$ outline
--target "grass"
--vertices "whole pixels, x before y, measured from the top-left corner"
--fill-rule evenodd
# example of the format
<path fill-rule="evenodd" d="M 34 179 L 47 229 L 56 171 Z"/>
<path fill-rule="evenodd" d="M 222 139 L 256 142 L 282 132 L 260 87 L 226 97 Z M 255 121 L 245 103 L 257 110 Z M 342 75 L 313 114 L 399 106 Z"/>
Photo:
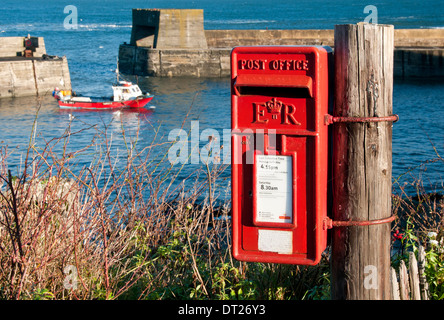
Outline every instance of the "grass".
<path fill-rule="evenodd" d="M 15 176 L 8 168 L 9 151 L 7 146 L 0 147 L 0 299 L 68 300 L 117 299 L 127 300 L 160 299 L 257 299 L 270 300 L 330 299 L 328 255 L 324 257 L 319 265 L 311 267 L 305 266 L 238 262 L 231 256 L 231 236 L 230 201 L 222 196 L 228 192 L 218 186 L 226 166 L 204 163 L 181 183 L 179 176 L 184 166 L 168 163 L 167 154 L 171 143 L 153 143 L 138 150 L 138 132 L 130 136 L 122 126 L 122 136 L 126 146 L 125 155 L 114 155 L 107 125 L 103 131 L 95 128 L 96 134 L 89 145 L 80 150 L 68 152 L 69 141 L 73 136 L 82 134 L 83 130 L 72 132 L 70 125 L 63 136 L 44 142 L 43 147 L 37 147 L 35 135 L 31 136 L 23 167 Z M 399 218 L 394 228 L 407 235 L 397 249 L 408 250 L 408 246 L 427 241 L 427 232 L 434 231 L 443 237 L 443 202 L 439 192 L 433 195 L 424 192 L 420 182 L 416 182 L 417 196 L 407 195 L 401 186 L 396 186 L 401 192 L 393 195 L 393 211 Z M 442 299 L 443 277 L 439 272 L 444 260 L 442 254 L 431 255 L 435 249 L 429 247 L 430 266 L 428 274 L 434 291 L 431 298 Z M 80 166 L 76 159 L 87 153 L 94 155 L 89 166 Z"/>

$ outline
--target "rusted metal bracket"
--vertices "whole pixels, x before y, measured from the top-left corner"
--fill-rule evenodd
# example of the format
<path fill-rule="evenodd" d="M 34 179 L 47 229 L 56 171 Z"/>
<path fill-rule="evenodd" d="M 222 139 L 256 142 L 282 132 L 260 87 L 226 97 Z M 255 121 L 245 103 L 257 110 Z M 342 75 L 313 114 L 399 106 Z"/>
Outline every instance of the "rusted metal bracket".
<path fill-rule="evenodd" d="M 342 221 L 335 221 L 328 217 L 324 220 L 324 230 L 327 229 L 331 229 L 334 227 L 339 227 L 360 226 L 365 226 L 389 223 L 395 220 L 396 217 L 397 216 L 393 215 L 387 218 L 371 220 L 359 221 L 350 220 Z"/>
<path fill-rule="evenodd" d="M 399 116 L 395 114 L 395 115 L 388 116 L 382 117 L 335 117 L 329 114 L 328 114 L 326 115 L 325 116 L 325 124 L 330 125 L 330 124 L 339 123 L 356 123 L 377 122 L 395 122 L 399 120 Z"/>
<path fill-rule="evenodd" d="M 395 114 L 395 115 L 380 117 L 335 117 L 329 114 L 325 115 L 325 124 L 329 125 L 336 123 L 357 123 L 380 122 L 396 122 L 399 120 L 399 116 Z M 334 227 L 364 226 L 388 223 L 392 222 L 395 218 L 397 217 L 393 215 L 387 218 L 381 219 L 361 221 L 348 220 L 346 221 L 335 221 L 328 217 L 324 221 L 324 229 L 330 229 Z"/>

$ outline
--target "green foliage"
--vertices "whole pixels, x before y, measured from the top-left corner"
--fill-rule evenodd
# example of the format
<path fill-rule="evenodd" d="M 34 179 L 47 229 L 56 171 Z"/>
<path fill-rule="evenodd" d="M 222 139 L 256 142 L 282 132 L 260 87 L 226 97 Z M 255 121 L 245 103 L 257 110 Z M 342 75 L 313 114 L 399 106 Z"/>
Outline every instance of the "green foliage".
<path fill-rule="evenodd" d="M 41 289 L 39 289 L 35 291 L 32 295 L 32 299 L 35 300 L 52 300 L 55 298 L 54 294 L 47 289 L 45 288 Z"/>
<path fill-rule="evenodd" d="M 400 238 L 397 244 L 397 249 L 391 258 L 391 264 L 395 269 L 399 268 L 400 261 L 408 262 L 409 256 L 409 251 L 417 252 L 417 248 L 418 238 L 415 232 L 415 227 L 413 223 L 408 218 L 406 222 L 405 230 L 401 233 Z M 396 239 L 395 240 L 396 243 Z"/>
<path fill-rule="evenodd" d="M 324 271 L 328 266 L 324 262 L 321 267 L 301 268 L 296 266 L 258 263 L 246 263 L 233 260 L 227 247 L 223 247 L 219 250 L 212 250 L 213 243 L 206 234 L 191 233 L 188 229 L 196 227 L 192 218 L 170 220 L 168 225 L 170 229 L 157 247 L 150 247 L 148 243 L 150 239 L 144 227 L 138 224 L 131 242 L 133 250 L 132 255 L 128 256 L 130 271 L 128 276 L 137 271 L 141 276 L 125 293 L 120 295 L 118 299 L 191 299 L 195 300 L 206 299 L 226 300 L 281 299 L 329 299 L 329 285 L 328 272 Z M 121 279 L 121 284 L 125 283 L 128 279 Z M 312 284 L 316 284 L 315 289 L 310 289 Z M 99 294 L 103 299 L 103 293 L 95 292 Z M 189 207 L 185 212 L 190 213 Z"/>
<path fill-rule="evenodd" d="M 307 291 L 303 298 L 305 300 L 330 300 L 331 298 L 330 272 L 324 272 L 321 277 L 321 283 L 308 290 Z"/>
<path fill-rule="evenodd" d="M 444 300 L 444 253 L 443 238 L 436 240 L 436 233 L 434 233 L 429 235 L 429 247 L 426 253 L 426 265 L 425 272 L 426 276 L 429 286 L 430 298 L 434 300 Z"/>
<path fill-rule="evenodd" d="M 437 233 L 433 232 L 429 232 L 427 236 L 422 241 L 426 241 L 425 260 L 425 274 L 428 285 L 429 294 L 429 298 L 433 300 L 444 300 L 444 254 L 443 237 L 436 241 Z M 398 268 L 401 260 L 408 264 L 409 256 L 409 252 L 417 254 L 419 245 L 421 243 L 421 239 L 417 236 L 418 229 L 410 219 L 407 219 L 406 226 L 397 252 L 392 257 L 392 266 Z"/>
<path fill-rule="evenodd" d="M 254 299 L 256 293 L 255 289 L 256 287 L 253 281 L 249 280 L 243 275 L 240 273 L 239 268 L 234 266 L 229 263 L 220 263 L 215 269 L 213 276 L 212 283 L 212 290 L 216 299 L 221 300 L 245 300 Z"/>

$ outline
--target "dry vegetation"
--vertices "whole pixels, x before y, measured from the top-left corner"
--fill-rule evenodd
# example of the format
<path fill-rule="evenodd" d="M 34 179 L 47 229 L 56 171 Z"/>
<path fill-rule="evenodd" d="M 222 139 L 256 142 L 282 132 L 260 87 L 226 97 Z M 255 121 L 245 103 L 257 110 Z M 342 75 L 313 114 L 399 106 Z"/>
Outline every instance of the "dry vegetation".
<path fill-rule="evenodd" d="M 8 167 L 10 152 L 4 144 L 0 149 L 0 299 L 278 299 L 329 299 L 329 264 L 327 255 L 316 267 L 241 262 L 234 260 L 231 254 L 230 200 L 220 196 L 230 192 L 220 187 L 225 165 L 203 163 L 184 180 L 178 178 L 184 166 L 170 164 L 166 156 L 171 142 L 152 143 L 141 150 L 137 149 L 138 131 L 131 137 L 122 126 L 122 134 L 126 147 L 125 154 L 116 155 L 106 125 L 104 130 L 93 129 L 96 133 L 90 144 L 81 150 L 69 152 L 69 140 L 90 127 L 72 133 L 70 125 L 63 136 L 43 143 L 43 147 L 37 147 L 34 137 L 31 138 L 24 162 L 18 173 L 13 174 Z M 443 239 L 444 215 L 443 185 L 433 195 L 424 191 L 421 182 L 411 177 L 418 194 L 411 196 L 404 191 L 405 186 L 394 184 L 393 211 L 398 217 L 392 231 L 399 230 L 402 237 L 394 239 L 394 266 L 420 243 L 427 245 L 429 232 L 435 232 L 438 242 Z M 432 299 L 444 299 L 444 251 L 442 245 L 437 247 L 427 246 L 427 274 L 430 284 Z M 90 165 L 82 167 L 77 159 L 86 154 L 92 159 Z M 444 162 L 437 152 L 436 162 Z"/>
<path fill-rule="evenodd" d="M 152 144 L 140 150 L 136 149 L 137 133 L 132 138 L 123 130 L 122 134 L 127 147 L 125 156 L 117 157 L 114 153 L 106 129 L 97 133 L 89 146 L 74 152 L 68 153 L 69 140 L 83 131 L 72 132 L 69 126 L 63 136 L 44 143 L 44 147 L 37 147 L 32 137 L 21 172 L 13 175 L 8 168 L 8 146 L 1 146 L 0 184 L 0 299 L 267 299 L 300 299 L 326 296 L 325 287 L 328 265 L 325 260 L 320 266 L 311 267 L 265 264 L 250 264 L 236 261 L 231 257 L 230 239 L 230 203 L 217 197 L 227 190 L 218 190 L 216 183 L 225 166 L 205 163 L 180 184 L 176 180 L 182 168 L 169 163 L 166 156 L 169 144 Z M 89 166 L 80 167 L 76 159 L 84 153 L 95 154 Z"/>

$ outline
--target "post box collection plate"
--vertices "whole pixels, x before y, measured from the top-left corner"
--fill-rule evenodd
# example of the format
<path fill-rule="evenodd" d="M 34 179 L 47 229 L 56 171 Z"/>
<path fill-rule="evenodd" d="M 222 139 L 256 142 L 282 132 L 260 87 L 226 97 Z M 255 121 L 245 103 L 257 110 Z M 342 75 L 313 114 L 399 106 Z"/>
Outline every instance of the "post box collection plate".
<path fill-rule="evenodd" d="M 329 69 L 331 61 L 331 48 L 322 46 L 253 46 L 233 48 L 231 55 L 232 156 L 232 198 L 233 254 L 236 259 L 245 261 L 313 265 L 318 263 L 327 243 L 327 230 L 323 227 L 327 212 L 328 136 L 328 124 L 324 121 L 329 109 Z"/>

